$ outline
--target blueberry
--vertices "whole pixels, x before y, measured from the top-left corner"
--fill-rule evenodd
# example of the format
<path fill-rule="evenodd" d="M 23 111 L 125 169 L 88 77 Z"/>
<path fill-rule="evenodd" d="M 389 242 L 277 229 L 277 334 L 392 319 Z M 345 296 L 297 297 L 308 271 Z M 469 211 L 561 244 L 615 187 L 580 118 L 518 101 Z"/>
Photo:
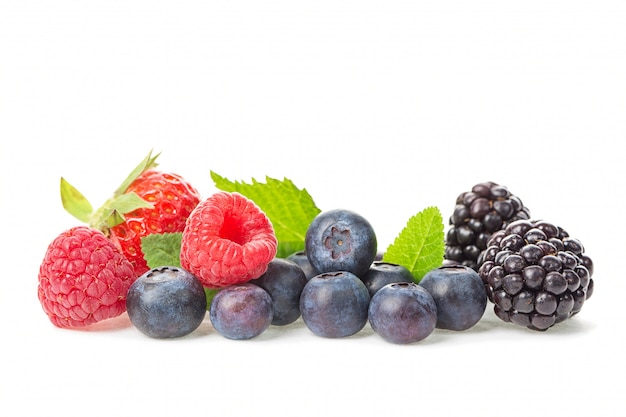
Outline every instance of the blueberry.
<path fill-rule="evenodd" d="M 210 309 L 210 320 L 216 331 L 228 339 L 241 340 L 251 339 L 263 333 L 271 324 L 273 317 L 273 308 L 271 296 L 262 288 L 254 284 L 248 283 L 237 284 L 221 289 L 213 298 Z"/>
<path fill-rule="evenodd" d="M 300 300 L 300 309 L 303 320 L 308 329 L 318 336 L 336 338 L 350 336 L 360 331 L 366 325 L 368 315 L 367 311 L 370 299 L 368 291 L 362 281 L 355 275 L 346 271 L 337 271 L 339 272 L 324 273 L 311 278 L 304 287 Z"/>
<path fill-rule="evenodd" d="M 481 318 L 485 311 L 487 303 L 487 295 L 485 287 L 478 273 L 470 267 L 459 265 L 443 266 L 429 271 L 421 280 L 419 285 L 425 288 L 433 297 L 437 305 L 438 313 L 437 328 L 460 331 L 468 329 L 475 325 Z"/>
<path fill-rule="evenodd" d="M 404 266 L 387 262 L 379 261 L 375 261 L 365 273 L 360 277 L 368 289 L 371 297 L 380 289 L 386 285 L 391 283 L 402 282 L 414 282 L 414 278 L 410 271 Z"/>
<path fill-rule="evenodd" d="M 372 226 L 364 217 L 352 211 L 339 209 L 322 212 L 317 215 L 310 224 L 305 235 L 305 251 L 310 262 L 319 273 L 339 271 L 347 271 L 359 276 L 367 271 L 377 255 L 377 240 Z"/>
<path fill-rule="evenodd" d="M 392 343 L 401 344 L 407 344 L 423 340 L 433 332 L 436 326 L 437 316 L 437 309 L 434 299 L 425 289 L 414 282 L 389 283 L 374 294 L 371 300 L 368 311 L 369 322 L 373 330 L 384 339 Z"/>
<path fill-rule="evenodd" d="M 304 250 L 290 254 L 286 259 L 295 263 L 302 269 L 305 274 L 307 280 L 319 274 L 319 272 L 314 269 L 309 260 Z"/>
<path fill-rule="evenodd" d="M 280 326 L 292 323 L 300 317 L 299 301 L 301 293 L 307 281 L 306 277 L 302 269 L 296 264 L 285 259 L 275 258 L 268 265 L 266 272 L 257 279 L 252 282 L 266 290 L 272 298 L 273 306 L 273 319 L 271 324 Z"/>
<path fill-rule="evenodd" d="M 133 325 L 144 334 L 154 338 L 172 338 L 184 336 L 194 331 L 203 321 L 206 311 L 206 297 L 204 289 L 199 280 L 189 272 L 181 268 L 168 266 L 164 266 L 149 270 L 138 278 L 131 286 L 127 294 L 126 305 L 128 315 Z"/>

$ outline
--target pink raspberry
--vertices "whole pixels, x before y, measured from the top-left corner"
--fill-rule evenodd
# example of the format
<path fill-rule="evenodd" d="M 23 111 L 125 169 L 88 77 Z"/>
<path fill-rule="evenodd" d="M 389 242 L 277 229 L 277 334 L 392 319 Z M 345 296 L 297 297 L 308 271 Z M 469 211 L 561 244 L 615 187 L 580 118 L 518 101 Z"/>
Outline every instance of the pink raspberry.
<path fill-rule="evenodd" d="M 78 226 L 63 232 L 50 243 L 40 267 L 38 279 L 38 297 L 44 311 L 55 326 L 62 328 L 81 328 L 109 318 L 117 317 L 126 311 L 126 297 L 129 287 L 136 278 L 132 265 L 108 238 L 101 231 L 85 226 Z"/>
<path fill-rule="evenodd" d="M 217 192 L 200 203 L 190 214 L 183 232 L 180 258 L 182 267 L 194 274 L 207 288 L 219 288 L 248 281 L 260 277 L 266 270 L 268 265 L 277 254 L 277 241 L 272 224 L 266 215 L 253 201 L 238 193 Z"/>

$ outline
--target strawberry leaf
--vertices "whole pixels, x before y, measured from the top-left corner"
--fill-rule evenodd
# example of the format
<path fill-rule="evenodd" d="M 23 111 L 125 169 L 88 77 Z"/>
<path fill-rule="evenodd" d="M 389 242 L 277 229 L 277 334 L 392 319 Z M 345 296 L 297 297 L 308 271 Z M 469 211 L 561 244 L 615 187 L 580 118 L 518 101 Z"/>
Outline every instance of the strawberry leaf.
<path fill-rule="evenodd" d="M 286 178 L 280 180 L 267 177 L 265 183 L 259 182 L 253 178 L 250 183 L 237 181 L 233 182 L 211 171 L 211 176 L 217 188 L 227 192 L 237 192 L 252 200 L 268 217 L 272 223 L 278 242 L 278 248 L 277 257 L 284 258 L 296 252 L 304 249 L 304 242 L 306 231 L 311 222 L 320 211 L 306 189 L 298 189 L 292 181 Z"/>
<path fill-rule="evenodd" d="M 125 221 L 125 214 L 129 213 L 137 209 L 144 208 L 153 208 L 154 206 L 143 199 L 133 192 L 124 194 L 112 197 L 108 200 L 90 217 L 90 225 L 100 230 L 106 230 L 122 223 Z"/>
<path fill-rule="evenodd" d="M 108 207 L 112 210 L 116 211 L 122 214 L 129 213 L 137 209 L 142 208 L 153 208 L 154 206 L 150 203 L 140 197 L 136 193 L 133 192 L 129 193 L 120 195 L 113 199 Z"/>
<path fill-rule="evenodd" d="M 445 250 L 444 235 L 444 226 L 441 214 L 437 207 L 428 207 L 410 218 L 404 228 L 385 252 L 383 256 L 383 261 L 398 264 L 407 268 L 413 275 L 416 282 L 420 281 L 426 273 L 442 264 Z"/>
<path fill-rule="evenodd" d="M 114 195 L 119 195 L 124 194 L 132 182 L 138 177 L 145 171 L 149 169 L 153 168 L 157 166 L 156 160 L 160 154 L 160 153 L 152 157 L 152 149 L 148 154 L 133 170 L 120 185 L 115 191 Z"/>
<path fill-rule="evenodd" d="M 63 206 L 66 211 L 80 221 L 84 223 L 89 223 L 93 210 L 92 206 L 85 196 L 62 177 L 61 176 L 60 185 L 60 191 L 62 203 Z"/>

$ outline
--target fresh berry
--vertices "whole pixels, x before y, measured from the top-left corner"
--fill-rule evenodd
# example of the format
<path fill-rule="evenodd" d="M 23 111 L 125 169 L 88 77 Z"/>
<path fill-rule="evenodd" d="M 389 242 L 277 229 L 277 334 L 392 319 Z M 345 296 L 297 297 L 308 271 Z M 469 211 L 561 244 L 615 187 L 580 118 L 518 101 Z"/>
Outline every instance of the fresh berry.
<path fill-rule="evenodd" d="M 307 281 L 320 273 L 314 269 L 309 260 L 304 250 L 290 254 L 286 259 L 291 261 L 299 265 L 305 274 Z"/>
<path fill-rule="evenodd" d="M 199 327 L 206 315 L 206 298 L 204 289 L 199 280 L 186 270 L 176 267 L 164 266 L 149 270 L 138 278 L 130 287 L 126 300 L 128 316 L 135 327 L 147 336 L 155 338 L 175 338 L 184 336 L 191 333 Z"/>
<path fill-rule="evenodd" d="M 156 160 L 159 155 L 153 156 L 151 151 L 125 179 L 104 204 L 95 211 L 84 196 L 64 179 L 61 179 L 61 197 L 64 208 L 73 216 L 93 228 L 100 230 L 114 242 L 134 267 L 136 278 L 149 270 L 141 245 L 142 237 L 157 233 L 182 232 L 187 218 L 200 200 L 199 192 L 187 181 L 178 174 L 158 171 Z"/>
<path fill-rule="evenodd" d="M 368 316 L 370 324 L 373 330 L 384 339 L 394 344 L 407 344 L 421 341 L 430 335 L 436 327 L 437 315 L 437 307 L 433 298 L 428 291 L 414 282 L 402 282 L 388 284 L 375 293 L 371 300 L 368 310 Z"/>
<path fill-rule="evenodd" d="M 258 278 L 252 281 L 255 284 L 266 290 L 271 295 L 274 310 L 272 324 L 282 326 L 292 323 L 297 320 L 300 316 L 299 302 L 301 293 L 307 281 L 306 277 L 302 269 L 296 264 L 285 259 L 276 258 L 268 264 L 266 272 Z"/>
<path fill-rule="evenodd" d="M 367 312 L 370 299 L 368 291 L 362 281 L 355 275 L 346 271 L 323 273 L 310 279 L 305 286 L 300 297 L 300 309 L 302 318 L 308 329 L 318 336 L 330 338 L 338 338 L 352 335 L 360 331 L 367 322 Z"/>
<path fill-rule="evenodd" d="M 514 195 L 504 186 L 491 182 L 485 182 L 474 185 L 471 190 L 460 194 L 457 198 L 453 213 L 449 220 L 450 226 L 446 235 L 445 264 L 462 264 L 478 271 L 477 260 L 481 252 L 487 247 L 487 243 L 492 233 L 504 228 L 511 222 L 521 219 L 530 219 L 529 209 L 525 207 L 520 199 Z"/>
<path fill-rule="evenodd" d="M 364 217 L 352 211 L 339 209 L 322 212 L 317 215 L 308 227 L 305 237 L 305 252 L 314 268 L 321 273 L 339 271 L 347 271 L 360 276 L 368 270 L 377 255 L 377 242 L 373 227 Z"/>
<path fill-rule="evenodd" d="M 221 289 L 214 297 L 210 309 L 210 320 L 216 331 L 226 338 L 236 340 L 244 340 L 253 338 L 263 333 L 271 324 L 273 316 L 273 306 L 271 297 L 267 291 L 254 284 L 248 282 Z"/>
<path fill-rule="evenodd" d="M 198 204 L 189 217 L 182 236 L 180 259 L 183 267 L 199 278 L 203 285 L 210 288 L 219 288 L 246 282 L 262 275 L 277 252 L 277 240 L 271 222 L 265 214 L 253 201 L 238 193 L 218 192 Z"/>
<path fill-rule="evenodd" d="M 135 193 L 141 198 L 151 204 L 152 208 L 139 208 L 125 214 L 123 222 L 109 229 L 109 238 L 117 244 L 125 255 L 132 263 L 138 276 L 149 270 L 148 266 L 141 248 L 141 238 L 149 234 L 182 232 L 187 218 L 195 207 L 200 201 L 200 196 L 197 190 L 187 181 L 179 175 L 152 169 L 144 172 L 130 184 L 125 193 Z"/>
<path fill-rule="evenodd" d="M 415 281 L 411 272 L 404 266 L 392 263 L 380 261 L 374 261 L 368 270 L 360 277 L 366 286 L 371 297 L 379 290 L 386 285 L 391 283 L 404 282 L 409 283 Z"/>
<path fill-rule="evenodd" d="M 487 306 L 487 294 L 481 278 L 475 270 L 463 265 L 444 266 L 431 270 L 420 280 L 419 285 L 425 288 L 432 296 L 437 306 L 437 328 L 459 331 L 466 330 L 474 326 L 482 318 Z"/>
<path fill-rule="evenodd" d="M 131 264 L 102 232 L 86 226 L 77 226 L 61 233 L 49 244 L 39 271 L 38 282 L 38 296 L 44 311 L 55 326 L 62 328 L 80 328 L 107 319 L 119 316 L 126 311 L 125 301 L 129 287 L 136 278 Z"/>
<path fill-rule="evenodd" d="M 520 220 L 510 224 L 504 229 L 493 234 L 485 251 L 481 254 L 479 274 L 486 287 L 489 300 L 494 303 L 494 311 L 500 319 L 536 330 L 546 330 L 554 325 L 567 319 L 580 312 L 584 303 L 593 293 L 593 263 L 590 257 L 585 254 L 583 244 L 577 239 L 573 238 L 562 228 L 552 223 L 540 220 Z"/>

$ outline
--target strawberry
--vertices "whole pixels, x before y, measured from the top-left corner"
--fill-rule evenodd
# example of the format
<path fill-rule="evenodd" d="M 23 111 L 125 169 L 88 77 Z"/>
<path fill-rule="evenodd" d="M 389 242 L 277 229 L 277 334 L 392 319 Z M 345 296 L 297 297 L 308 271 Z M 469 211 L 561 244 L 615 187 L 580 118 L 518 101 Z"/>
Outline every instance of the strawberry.
<path fill-rule="evenodd" d="M 85 226 L 77 226 L 61 233 L 50 243 L 40 267 L 38 278 L 38 297 L 44 311 L 55 326 L 62 328 L 81 328 L 109 318 L 117 317 L 126 311 L 126 296 L 129 288 L 136 278 L 131 264 L 116 247 L 101 231 Z"/>
<path fill-rule="evenodd" d="M 61 194 L 63 205 L 70 214 L 92 227 L 101 231 L 113 242 L 132 264 L 137 277 L 149 270 L 141 245 L 141 238 L 149 234 L 182 232 L 187 218 L 200 200 L 200 194 L 191 184 L 178 174 L 157 170 L 156 156 L 150 154 L 137 166 L 113 194 L 99 209 L 94 211 L 86 198 L 65 180 L 61 177 Z"/>

